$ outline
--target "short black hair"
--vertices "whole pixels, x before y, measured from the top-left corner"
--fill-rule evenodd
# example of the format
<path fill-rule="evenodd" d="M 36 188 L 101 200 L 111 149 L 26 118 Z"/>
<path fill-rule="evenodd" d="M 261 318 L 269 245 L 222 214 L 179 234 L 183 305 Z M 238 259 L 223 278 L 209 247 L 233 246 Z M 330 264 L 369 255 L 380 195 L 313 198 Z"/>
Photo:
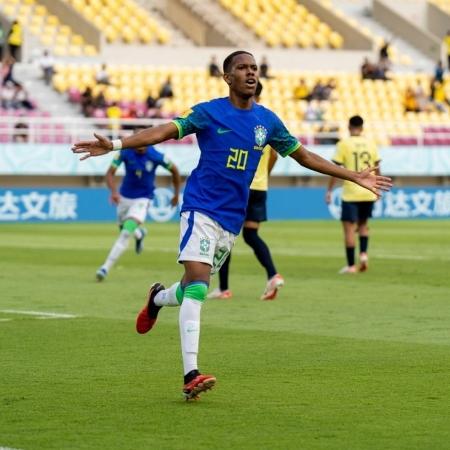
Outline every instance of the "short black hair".
<path fill-rule="evenodd" d="M 349 127 L 354 128 L 362 128 L 364 123 L 364 121 L 362 117 L 358 115 L 354 115 L 356 116 L 352 116 L 349 120 Z"/>
<path fill-rule="evenodd" d="M 247 54 L 251 56 L 253 56 L 251 53 L 243 50 L 239 50 L 232 53 L 226 57 L 223 63 L 223 73 L 228 73 L 231 69 L 234 57 L 235 57 L 242 54 Z"/>
<path fill-rule="evenodd" d="M 260 96 L 263 89 L 263 85 L 262 84 L 260 81 L 258 81 L 255 93 L 255 97 L 259 97 Z"/>

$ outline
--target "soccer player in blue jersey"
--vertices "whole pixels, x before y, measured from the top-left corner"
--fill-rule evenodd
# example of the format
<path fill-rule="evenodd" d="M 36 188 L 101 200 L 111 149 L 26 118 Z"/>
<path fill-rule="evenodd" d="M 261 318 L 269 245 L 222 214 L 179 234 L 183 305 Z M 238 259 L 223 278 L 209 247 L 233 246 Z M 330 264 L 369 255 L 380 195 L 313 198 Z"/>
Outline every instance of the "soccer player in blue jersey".
<path fill-rule="evenodd" d="M 96 272 L 96 277 L 98 281 L 104 280 L 113 265 L 128 247 L 130 239 L 133 235 L 135 239 L 135 250 L 138 255 L 143 251 L 143 240 L 147 233 L 146 229 L 142 227 L 145 220 L 150 203 L 154 196 L 155 184 L 155 174 L 157 167 L 161 166 L 171 172 L 174 191 L 174 195 L 171 201 L 172 206 L 177 206 L 180 188 L 180 176 L 177 167 L 162 154 L 156 150 L 152 145 L 130 149 L 124 149 L 114 158 L 106 174 L 106 182 L 111 194 L 110 196 L 111 202 L 117 205 L 117 213 L 120 229 L 120 233 L 103 264 Z M 125 167 L 125 173 L 119 193 L 116 188 L 115 174 L 122 162 Z"/>
<path fill-rule="evenodd" d="M 388 190 L 392 184 L 389 178 L 375 175 L 372 168 L 358 173 L 336 165 L 307 150 L 287 130 L 276 114 L 254 101 L 258 78 L 258 68 L 253 55 L 245 51 L 238 51 L 229 55 L 223 62 L 223 77 L 229 88 L 229 96 L 198 104 L 185 114 L 169 123 L 145 130 L 135 135 L 119 140 L 111 141 L 101 135 L 95 135 L 96 140 L 76 143 L 72 152 L 84 154 L 81 159 L 105 154 L 123 147 L 137 147 L 156 144 L 169 139 L 179 139 L 191 133 L 196 133 L 201 153 L 199 162 L 187 181 L 181 213 L 179 260 L 184 266 L 184 274 L 181 280 L 166 289 L 159 283 L 152 284 L 147 303 L 138 316 L 136 325 L 138 333 L 146 333 L 155 325 L 158 313 L 163 306 L 180 306 L 179 322 L 184 373 L 184 383 L 183 392 L 186 399 L 192 399 L 215 385 L 216 379 L 213 375 L 204 375 L 199 372 L 197 362 L 200 331 L 200 312 L 206 298 L 211 274 L 217 271 L 229 253 L 244 222 L 250 185 L 264 148 L 267 143 L 283 157 L 289 156 L 305 167 L 325 174 L 352 181 L 378 194 L 380 190 Z"/>

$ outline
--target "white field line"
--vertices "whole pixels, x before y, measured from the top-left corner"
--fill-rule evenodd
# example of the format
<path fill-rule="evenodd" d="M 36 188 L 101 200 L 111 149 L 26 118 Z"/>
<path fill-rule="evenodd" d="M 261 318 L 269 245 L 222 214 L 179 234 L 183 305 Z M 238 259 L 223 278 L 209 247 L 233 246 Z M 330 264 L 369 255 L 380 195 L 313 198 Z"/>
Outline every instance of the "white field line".
<path fill-rule="evenodd" d="M 10 321 L 13 319 L 4 318 L 0 318 L 0 322 L 5 322 Z M 0 450 L 3 448 L 1 447 L 0 447 Z"/>
<path fill-rule="evenodd" d="M 0 313 L 12 314 L 25 315 L 37 316 L 38 318 L 49 319 L 47 318 L 62 319 L 66 319 L 75 318 L 78 316 L 71 314 L 49 312 L 29 311 L 15 310 L 0 310 Z M 1 446 L 0 449 L 1 450 Z"/>
<path fill-rule="evenodd" d="M 0 446 L 0 450 L 21 450 L 19 449 L 13 448 Z"/>

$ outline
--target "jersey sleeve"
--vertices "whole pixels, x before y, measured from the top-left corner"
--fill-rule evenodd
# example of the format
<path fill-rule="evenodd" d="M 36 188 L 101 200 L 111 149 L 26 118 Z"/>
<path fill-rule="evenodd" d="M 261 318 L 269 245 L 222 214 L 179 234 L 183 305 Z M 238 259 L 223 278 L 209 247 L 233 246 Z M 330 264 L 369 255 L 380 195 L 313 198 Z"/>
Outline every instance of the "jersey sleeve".
<path fill-rule="evenodd" d="M 166 156 L 162 153 L 153 148 L 150 154 L 152 160 L 155 164 L 160 165 L 166 169 L 169 170 L 172 168 L 173 164 L 171 160 Z"/>
<path fill-rule="evenodd" d="M 121 151 L 117 153 L 117 154 L 114 158 L 111 163 L 111 167 L 113 167 L 116 169 L 119 167 L 124 160 L 124 155 L 123 151 Z"/>
<path fill-rule="evenodd" d="M 278 153 L 283 157 L 285 157 L 289 155 L 301 147 L 301 143 L 293 136 L 289 132 L 281 120 L 274 113 L 274 127 L 270 137 L 267 143 Z"/>
<path fill-rule="evenodd" d="M 343 142 L 338 142 L 336 146 L 336 150 L 332 159 L 333 162 L 337 164 L 342 165 L 344 164 L 344 156 L 345 146 Z"/>
<path fill-rule="evenodd" d="M 173 122 L 176 126 L 178 130 L 178 139 L 180 139 L 187 135 L 195 133 L 205 128 L 207 124 L 207 118 L 204 112 L 202 107 L 200 105 L 196 105 L 189 110 L 183 115 L 174 119 Z"/>

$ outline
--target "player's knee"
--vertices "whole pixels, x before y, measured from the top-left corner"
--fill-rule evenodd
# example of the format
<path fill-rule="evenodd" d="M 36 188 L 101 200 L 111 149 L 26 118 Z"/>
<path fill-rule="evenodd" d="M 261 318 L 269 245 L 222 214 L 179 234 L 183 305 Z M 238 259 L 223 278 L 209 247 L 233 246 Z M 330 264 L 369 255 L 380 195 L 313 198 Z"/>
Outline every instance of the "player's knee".
<path fill-rule="evenodd" d="M 188 298 L 194 300 L 202 302 L 206 299 L 208 290 L 208 283 L 201 281 L 194 281 L 184 286 L 184 299 Z"/>
<path fill-rule="evenodd" d="M 138 228 L 139 224 L 133 219 L 126 219 L 124 223 L 123 224 L 122 230 L 124 230 L 128 231 L 129 234 L 131 234 Z"/>
<path fill-rule="evenodd" d="M 246 244 L 250 246 L 255 243 L 258 238 L 258 230 L 253 228 L 245 228 L 244 226 L 243 231 L 243 238 Z"/>

